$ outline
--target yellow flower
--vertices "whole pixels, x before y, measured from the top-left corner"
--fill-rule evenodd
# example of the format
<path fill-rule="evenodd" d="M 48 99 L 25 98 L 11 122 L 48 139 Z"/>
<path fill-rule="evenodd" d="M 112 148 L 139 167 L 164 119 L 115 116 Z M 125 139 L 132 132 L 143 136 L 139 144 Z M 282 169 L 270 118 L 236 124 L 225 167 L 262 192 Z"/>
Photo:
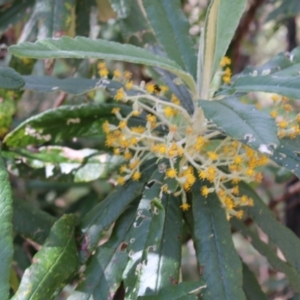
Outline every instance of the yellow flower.
<path fill-rule="evenodd" d="M 223 77 L 222 75 L 223 82 L 227 84 L 231 81 L 231 76 L 225 75 Z"/>
<path fill-rule="evenodd" d="M 270 113 L 270 115 L 272 118 L 276 118 L 278 116 L 278 112 L 274 110 L 273 109 Z"/>
<path fill-rule="evenodd" d="M 141 177 L 141 173 L 137 171 L 133 173 L 132 178 L 134 181 L 138 181 Z"/>
<path fill-rule="evenodd" d="M 141 112 L 137 110 L 133 110 L 135 111 L 132 111 L 132 116 L 138 116 L 142 113 Z"/>
<path fill-rule="evenodd" d="M 166 173 L 166 176 L 170 178 L 175 178 L 177 174 L 177 173 L 176 169 L 172 168 L 169 168 Z"/>
<path fill-rule="evenodd" d="M 208 187 L 207 186 L 203 186 L 201 189 L 201 194 L 206 198 L 208 196 L 209 192 L 210 192 Z"/>
<path fill-rule="evenodd" d="M 130 129 L 132 132 L 141 134 L 145 132 L 146 129 L 144 128 L 146 127 L 140 126 L 136 127 L 131 127 Z"/>
<path fill-rule="evenodd" d="M 115 70 L 113 73 L 114 80 L 115 79 L 119 79 L 121 76 L 121 72 L 119 70 Z"/>
<path fill-rule="evenodd" d="M 125 87 L 128 91 L 129 90 L 132 88 L 133 84 L 133 82 L 132 81 L 128 81 L 125 85 Z"/>
<path fill-rule="evenodd" d="M 120 173 L 125 173 L 127 169 L 127 166 L 123 164 L 122 166 L 121 164 L 120 170 L 119 168 Z"/>
<path fill-rule="evenodd" d="M 124 100 L 122 99 L 125 97 L 125 93 L 123 88 L 119 88 L 121 89 L 118 89 L 116 94 L 114 98 L 116 101 Z"/>
<path fill-rule="evenodd" d="M 183 203 L 180 207 L 183 211 L 187 211 L 190 207 L 191 206 L 187 203 Z"/>
<path fill-rule="evenodd" d="M 198 176 L 199 174 L 199 178 L 203 180 L 207 178 L 206 172 L 202 170 L 200 172 L 199 170 Z"/>
<path fill-rule="evenodd" d="M 216 171 L 215 167 L 211 166 L 207 169 L 207 171 L 206 175 L 208 180 L 211 182 L 213 182 L 214 178 L 215 179 L 217 171 L 216 173 Z"/>
<path fill-rule="evenodd" d="M 156 121 L 156 116 L 149 114 L 148 113 L 147 117 L 146 117 L 148 122 L 151 123 L 155 123 Z"/>
<path fill-rule="evenodd" d="M 171 102 L 177 105 L 180 105 L 180 100 L 175 96 L 177 95 L 172 94 L 171 98 Z"/>
<path fill-rule="evenodd" d="M 132 77 L 132 73 L 128 71 L 125 71 L 124 75 L 125 79 L 130 80 Z"/>
<path fill-rule="evenodd" d="M 151 94 L 155 92 L 155 85 L 152 83 L 148 83 L 146 86 L 146 91 Z"/>
<path fill-rule="evenodd" d="M 280 121 L 278 123 L 278 127 L 282 129 L 284 129 L 288 126 L 288 122 L 285 120 Z"/>
<path fill-rule="evenodd" d="M 124 153 L 124 157 L 126 160 L 130 160 L 132 157 L 132 156 L 131 152 L 127 151 Z"/>
<path fill-rule="evenodd" d="M 232 194 L 237 195 L 239 195 L 239 187 L 238 186 L 234 186 L 232 189 Z"/>
<path fill-rule="evenodd" d="M 238 165 L 242 163 L 242 161 L 243 161 L 241 156 L 237 155 L 239 156 L 235 156 L 234 159 L 234 163 Z"/>
<path fill-rule="evenodd" d="M 170 106 L 166 106 L 164 109 L 164 113 L 166 117 L 172 117 L 176 115 L 177 113 L 177 111 L 171 107 Z"/>
<path fill-rule="evenodd" d="M 119 126 L 117 126 L 121 129 L 122 129 L 126 128 L 127 124 L 127 121 L 124 120 L 119 122 Z"/>
<path fill-rule="evenodd" d="M 125 181 L 124 177 L 119 176 L 117 179 L 117 183 L 120 185 L 124 185 L 125 183 Z"/>
<path fill-rule="evenodd" d="M 218 155 L 216 152 L 209 151 L 207 154 L 208 154 L 208 157 L 212 160 L 217 160 L 219 156 Z"/>
<path fill-rule="evenodd" d="M 239 210 L 241 211 L 237 211 L 236 213 L 236 217 L 239 219 L 241 219 L 243 216 L 243 211 Z"/>
<path fill-rule="evenodd" d="M 105 121 L 102 126 L 103 131 L 107 134 L 110 132 L 109 122 L 107 121 Z"/>
<path fill-rule="evenodd" d="M 198 136 L 194 145 L 194 149 L 198 151 L 200 150 L 207 141 L 206 138 L 205 138 L 202 136 L 199 137 Z"/>
<path fill-rule="evenodd" d="M 134 159 L 136 160 L 132 160 L 129 165 L 129 167 L 132 171 L 134 169 L 139 165 L 140 161 L 139 159 Z"/>
<path fill-rule="evenodd" d="M 293 111 L 293 107 L 289 104 L 284 104 L 283 106 L 284 110 L 289 112 Z"/>
<path fill-rule="evenodd" d="M 120 108 L 118 107 L 116 107 L 112 109 L 112 112 L 113 114 L 117 114 L 120 110 Z"/>
<path fill-rule="evenodd" d="M 226 65 L 230 65 L 231 63 L 231 59 L 229 57 L 225 56 L 224 56 L 221 61 L 220 64 L 221 67 L 225 67 Z"/>
<path fill-rule="evenodd" d="M 114 156 L 115 155 L 120 155 L 121 152 L 119 148 L 117 148 L 113 149 Z"/>
<path fill-rule="evenodd" d="M 280 100 L 280 96 L 277 94 L 273 94 L 271 97 L 271 99 L 275 102 L 279 101 Z"/>
<path fill-rule="evenodd" d="M 100 76 L 106 78 L 109 72 L 108 71 L 106 68 L 103 68 L 98 71 L 100 72 L 98 72 Z"/>

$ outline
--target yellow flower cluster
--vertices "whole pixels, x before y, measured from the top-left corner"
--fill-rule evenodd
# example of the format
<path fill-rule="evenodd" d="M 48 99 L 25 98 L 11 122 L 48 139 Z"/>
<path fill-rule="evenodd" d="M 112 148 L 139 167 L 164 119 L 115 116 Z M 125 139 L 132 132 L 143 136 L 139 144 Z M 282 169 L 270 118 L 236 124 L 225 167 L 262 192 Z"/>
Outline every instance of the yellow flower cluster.
<path fill-rule="evenodd" d="M 273 104 L 273 108 L 270 113 L 271 117 L 273 117 L 276 121 L 278 130 L 278 134 L 279 138 L 284 138 L 284 137 L 293 139 L 300 135 L 300 114 L 296 115 L 293 114 L 294 109 L 291 104 L 288 103 L 289 99 L 287 97 L 278 95 L 274 93 L 271 97 Z"/>
<path fill-rule="evenodd" d="M 119 124 L 110 124 L 107 120 L 103 125 L 103 129 L 106 134 L 106 146 L 113 148 L 115 154 L 122 155 L 127 162 L 121 166 L 119 176 L 117 180 L 121 185 L 131 178 L 136 181 L 141 178 L 140 165 L 151 157 L 162 159 L 168 162 L 167 167 L 160 172 L 165 172 L 165 180 L 162 184 L 161 192 L 170 193 L 182 196 L 181 210 L 187 210 L 190 206 L 186 200 L 186 194 L 197 181 L 202 181 L 202 187 L 199 191 L 203 197 L 208 197 L 210 193 L 217 193 L 228 217 L 235 216 L 242 218 L 243 212 L 240 207 L 253 205 L 253 200 L 245 195 L 240 194 L 237 183 L 242 180 L 248 182 L 261 182 L 262 178 L 260 167 L 268 163 L 268 158 L 235 140 L 230 138 L 218 139 L 220 132 L 217 127 L 206 119 L 201 108 L 195 107 L 193 115 L 189 115 L 187 111 L 181 106 L 178 98 L 172 94 L 168 95 L 168 88 L 142 84 L 138 86 L 132 84 L 129 89 L 138 93 L 130 93 L 126 83 L 130 80 L 125 77 L 122 88 L 116 91 L 114 99 L 131 105 L 132 111 L 124 117 L 116 107 L 112 111 L 118 120 Z M 170 180 L 175 181 L 177 185 L 176 191 L 168 186 Z M 144 123 L 137 126 L 135 116 L 140 116 Z M 167 96 L 171 101 L 165 101 Z"/>
<path fill-rule="evenodd" d="M 224 83 L 228 84 L 231 80 L 232 73 L 230 67 L 227 66 L 231 64 L 231 59 L 225 56 L 224 56 L 221 61 L 220 66 L 223 68 L 225 68 L 223 72 L 222 79 Z"/>

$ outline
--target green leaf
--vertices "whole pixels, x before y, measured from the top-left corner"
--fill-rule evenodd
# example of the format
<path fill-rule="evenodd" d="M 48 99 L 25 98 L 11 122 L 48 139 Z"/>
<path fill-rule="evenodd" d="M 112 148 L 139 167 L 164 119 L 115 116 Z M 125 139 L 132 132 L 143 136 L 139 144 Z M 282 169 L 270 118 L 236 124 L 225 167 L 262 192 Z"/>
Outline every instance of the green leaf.
<path fill-rule="evenodd" d="M 299 283 L 300 277 L 299 273 L 292 267 L 287 263 L 281 260 L 278 256 L 276 252 L 269 245 L 264 242 L 260 240 L 258 234 L 252 231 L 248 228 L 241 222 L 234 217 L 231 222 L 235 228 L 239 230 L 246 239 L 251 238 L 251 243 L 256 250 L 258 251 L 268 259 L 268 261 L 274 269 L 285 274 L 286 275 L 292 289 L 296 292 L 300 291 Z M 256 299 L 261 299 L 259 298 L 253 298 Z M 252 290 L 252 285 L 251 288 Z M 247 291 L 246 292 L 247 295 Z"/>
<path fill-rule="evenodd" d="M 7 89 L 20 89 L 25 83 L 23 79 L 20 74 L 17 73 L 17 72 L 10 68 L 6 67 L 0 67 L 0 88 Z"/>
<path fill-rule="evenodd" d="M 180 269 L 181 255 L 183 222 L 182 224 L 182 212 L 180 208 L 181 202 L 180 197 L 176 197 L 171 194 L 163 195 L 162 202 L 165 212 L 165 219 L 162 227 L 161 242 L 155 251 L 151 252 L 152 253 L 148 260 L 148 265 L 143 270 L 145 279 L 147 276 L 151 277 L 153 283 L 145 282 L 141 283 L 141 288 L 146 287 L 146 289 L 152 289 L 152 294 L 156 294 L 159 295 L 161 290 L 169 286 L 174 287 L 174 283 L 178 282 L 180 278 Z M 147 294 L 150 294 L 148 290 Z"/>
<path fill-rule="evenodd" d="M 138 64 L 142 64 L 155 67 L 159 67 L 168 70 L 181 78 L 189 87 L 194 94 L 195 90 L 195 83 L 191 75 L 182 70 L 175 62 L 169 59 L 155 55 L 143 49 L 130 45 L 123 45 L 119 43 L 99 39 L 97 40 L 93 40 L 89 38 L 81 37 L 72 38 L 65 36 L 58 39 L 48 39 L 40 40 L 34 43 L 29 43 L 27 42 L 9 47 L 9 51 L 16 56 L 28 57 L 40 59 L 49 58 L 86 58 L 107 59 L 130 62 Z"/>
<path fill-rule="evenodd" d="M 47 142 L 56 142 L 64 140 L 69 140 L 75 137 L 90 136 L 94 136 L 103 134 L 102 125 L 106 119 L 112 118 L 113 114 L 110 112 L 115 105 L 105 104 L 101 105 L 93 104 L 82 104 L 80 105 L 61 106 L 57 108 L 51 109 L 27 119 L 11 132 L 5 136 L 4 143 L 10 147 L 23 147 L 32 144 L 41 144 Z M 130 111 L 125 107 L 123 107 L 123 111 Z"/>
<path fill-rule="evenodd" d="M 250 197 L 255 201 L 253 207 L 245 207 L 245 210 L 249 215 L 268 236 L 270 241 L 272 241 L 282 252 L 287 262 L 291 265 L 300 273 L 300 241 L 294 233 L 284 226 L 277 221 L 274 216 L 271 212 L 262 201 L 255 191 L 249 186 L 245 183 L 240 183 L 239 186 L 240 192 L 242 195 L 246 195 Z"/>
<path fill-rule="evenodd" d="M 20 234 L 26 238 L 29 238 L 37 243 L 42 244 L 44 243 L 49 234 L 50 230 L 52 226 L 56 220 L 54 217 L 47 213 L 28 203 L 24 200 L 18 200 L 14 199 L 13 204 L 13 227 L 14 231 Z"/>
<path fill-rule="evenodd" d="M 106 229 L 124 212 L 128 205 L 136 199 L 140 197 L 145 184 L 149 179 L 152 174 L 157 167 L 154 163 L 154 160 L 150 160 L 145 164 L 141 170 L 143 175 L 140 181 L 128 181 L 124 186 L 120 186 L 115 189 L 100 203 L 93 208 L 82 220 L 80 227 L 83 237 L 83 243 L 81 251 L 84 260 L 88 258 L 88 257 L 97 246 L 102 232 Z"/>
<path fill-rule="evenodd" d="M 254 105 L 246 105 L 242 103 L 235 97 L 228 97 L 221 100 L 212 101 L 198 100 L 198 104 L 202 108 L 207 119 L 211 120 L 223 131 L 229 136 L 240 141 L 257 150 L 263 153 L 271 154 L 273 150 L 279 143 L 277 135 L 277 128 L 273 119 L 267 114 L 258 110 Z"/>
<path fill-rule="evenodd" d="M 113 232 L 108 242 L 97 248 L 96 252 L 90 260 L 84 273 L 84 279 L 70 296 L 68 300 L 87 300 L 92 298 L 96 299 L 108 299 L 114 296 L 115 293 L 122 280 L 122 274 L 126 266 L 128 259 L 128 255 L 126 251 L 127 246 L 129 243 L 128 231 L 135 218 L 136 206 L 130 206 L 117 221 L 114 227 Z"/>
<path fill-rule="evenodd" d="M 220 64 L 222 58 L 225 54 L 230 43 L 233 37 L 238 24 L 247 4 L 247 0 L 212 0 L 207 12 L 202 42 L 200 45 L 198 61 L 198 78 L 197 80 L 201 98 L 207 98 L 211 81 Z"/>
<path fill-rule="evenodd" d="M 90 91 L 96 88 L 96 83 L 100 80 L 96 79 L 77 78 L 73 78 L 59 79 L 54 77 L 48 76 L 41 76 L 29 75 L 27 76 L 23 76 L 25 83 L 24 89 L 33 90 L 41 92 L 46 92 L 63 91 L 68 93 L 77 95 L 78 94 L 82 94 Z"/>
<path fill-rule="evenodd" d="M 124 0 L 109 0 L 110 3 L 114 11 L 117 13 L 119 19 L 120 18 L 127 18 L 130 13 L 131 7 L 130 2 L 132 1 Z"/>
<path fill-rule="evenodd" d="M 110 174 L 123 161 L 121 157 L 112 155 L 93 149 L 84 148 L 80 150 L 75 150 L 67 147 L 55 146 L 48 146 L 44 147 L 41 147 L 33 152 L 25 149 L 16 150 L 15 152 L 5 152 L 6 156 L 16 160 L 15 168 L 20 169 L 20 165 L 19 161 L 22 161 L 22 165 L 26 165 L 31 167 L 34 169 L 39 169 L 45 173 L 45 178 L 54 178 L 57 180 L 58 175 L 66 174 L 73 178 L 74 182 L 87 182 L 95 180 L 99 178 L 107 178 Z"/>
<path fill-rule="evenodd" d="M 195 78 L 196 78 L 196 65 L 197 65 L 195 49 L 191 38 L 189 34 L 189 24 L 181 9 L 181 0 L 175 0 L 171 1 L 167 0 L 143 0 L 143 4 L 149 21 L 159 42 L 165 51 L 168 57 L 174 61 Z"/>
<path fill-rule="evenodd" d="M 11 300 L 48 299 L 55 299 L 56 295 L 63 287 L 65 282 L 77 271 L 78 263 L 77 246 L 76 248 L 74 229 L 76 222 L 74 215 L 64 215 L 54 224 L 46 241 L 43 247 L 33 258 L 33 263 L 25 272 L 23 276 L 18 291 Z"/>
<path fill-rule="evenodd" d="M 119 27 L 126 42 L 134 45 L 142 47 L 152 45 L 157 43 L 156 39 L 143 11 L 144 9 L 140 0 L 132 0 L 127 2 L 130 5 L 129 14 L 126 18 L 117 20 Z"/>
<path fill-rule="evenodd" d="M 0 271 L 0 294 L 2 299 L 8 299 L 10 287 L 9 281 L 12 264 L 13 250 L 13 238 L 12 217 L 13 213 L 12 204 L 12 199 L 11 188 L 6 168 L 1 156 L 0 157 L 0 212 L 1 210 L 0 219 Z"/>
<path fill-rule="evenodd" d="M 164 300 L 169 299 L 176 300 L 180 300 L 199 299 L 192 293 L 196 290 L 200 290 L 206 287 L 202 280 L 196 282 L 182 282 L 178 284 L 168 287 L 163 288 L 157 295 L 153 296 L 143 296 L 136 298 L 139 300 Z"/>
<path fill-rule="evenodd" d="M 243 289 L 246 295 L 247 299 L 248 300 L 267 300 L 266 296 L 263 292 L 255 276 L 245 263 L 243 263 Z"/>
<path fill-rule="evenodd" d="M 139 290 L 137 295 L 158 295 L 166 288 L 171 286 L 172 288 L 179 281 L 180 273 L 181 250 L 182 240 L 182 214 L 180 209 L 181 199 L 172 195 L 163 195 L 161 206 L 163 206 L 165 213 L 165 221 L 161 218 L 159 223 L 153 215 L 149 228 L 149 232 L 155 234 L 157 240 L 162 241 L 154 248 L 149 241 L 149 233 L 144 248 L 152 247 L 151 253 L 149 250 L 146 260 L 148 264 L 140 269 L 141 275 L 138 284 Z M 144 228 L 139 228 L 141 231 L 141 236 L 143 236 L 143 232 L 148 229 Z M 141 240 L 139 239 L 138 243 L 142 250 L 143 246 Z M 144 220 L 142 226 L 147 225 Z M 154 225 L 159 228 L 153 228 Z M 159 213 L 162 218 L 161 211 Z M 133 230 L 133 236 L 135 235 Z"/>
<path fill-rule="evenodd" d="M 298 99 L 300 96 L 300 91 L 299 84 L 300 77 L 299 73 L 300 69 L 300 47 L 293 50 L 290 54 L 285 54 L 281 53 L 262 66 L 254 68 L 247 68 L 240 74 L 234 76 L 232 85 L 230 89 L 232 93 L 237 92 L 248 92 L 259 91 L 271 93 L 275 93 L 289 97 Z"/>
<path fill-rule="evenodd" d="M 242 266 L 233 244 L 229 224 L 226 218 L 224 210 L 221 206 L 219 199 L 215 193 L 210 193 L 208 197 L 204 198 L 200 193 L 200 185 L 197 181 L 192 188 L 192 207 L 194 224 L 193 233 L 193 237 L 198 263 L 203 269 L 203 279 L 206 285 L 206 289 L 203 289 L 202 297 L 204 300 L 209 299 L 224 299 L 228 300 L 237 299 L 246 299 L 242 289 Z"/>
<path fill-rule="evenodd" d="M 0 33 L 2 34 L 11 26 L 23 19 L 28 13 L 29 8 L 30 8 L 34 5 L 35 1 L 36 0 L 24 0 L 22 1 L 14 1 L 13 5 L 10 6 L 9 5 L 7 9 L 3 10 L 1 10 L 0 15 Z M 0 4 L 1 6 L 1 1 Z"/>
<path fill-rule="evenodd" d="M 277 164 L 287 169 L 297 176 L 300 177 L 300 140 L 298 136 L 294 139 L 284 138 L 280 139 L 280 145 L 275 149 L 274 154 L 269 158 L 273 160 L 277 163 Z"/>
<path fill-rule="evenodd" d="M 128 298 L 135 299 L 139 296 L 152 294 L 156 291 L 159 280 L 155 275 L 157 270 L 157 266 L 160 262 L 158 261 L 161 259 L 156 251 L 160 247 L 163 237 L 163 233 L 165 218 L 165 211 L 164 206 L 160 204 L 159 196 L 161 192 L 161 181 L 165 175 L 156 170 L 151 177 L 148 184 L 152 184 L 152 187 L 144 189 L 143 196 L 138 207 L 135 221 L 130 231 L 131 239 L 127 249 L 129 253 L 130 259 L 128 264 L 124 273 L 125 297 Z"/>
<path fill-rule="evenodd" d="M 277 7 L 273 9 L 268 16 L 266 22 L 270 21 L 275 19 L 276 22 L 284 21 L 285 20 L 291 18 L 299 13 L 300 9 L 300 4 L 299 2 L 294 0 L 295 1 L 284 1 Z"/>

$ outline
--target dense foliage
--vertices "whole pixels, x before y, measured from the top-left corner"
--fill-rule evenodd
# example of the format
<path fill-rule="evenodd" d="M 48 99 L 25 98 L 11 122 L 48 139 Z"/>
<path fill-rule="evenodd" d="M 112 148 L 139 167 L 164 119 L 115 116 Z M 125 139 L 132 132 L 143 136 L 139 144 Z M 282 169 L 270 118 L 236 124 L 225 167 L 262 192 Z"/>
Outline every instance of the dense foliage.
<path fill-rule="evenodd" d="M 300 48 L 276 55 L 260 66 L 248 67 L 232 76 L 235 60 L 236 33 L 244 12 L 250 10 L 248 1 L 214 0 L 203 6 L 198 22 L 204 21 L 199 36 L 191 36 L 185 1 L 155 0 L 59 1 L 31 0 L 17 1 L 0 1 L 0 29 L 4 37 L 11 37 L 10 29 L 20 39 L 8 48 L 7 60 L 0 68 L 0 133 L 2 144 L 0 167 L 0 238 L 1 250 L 0 291 L 1 299 L 113 299 L 266 299 L 280 284 L 294 300 L 300 295 L 300 242 L 298 237 L 279 221 L 261 196 L 268 177 L 300 177 L 300 115 L 297 111 L 297 101 L 300 97 Z M 261 287 L 251 265 L 238 246 L 240 241 L 251 245 L 267 259 L 271 270 L 285 275 L 283 280 L 274 276 L 276 288 L 265 285 Z M 193 242 L 198 268 L 193 281 L 182 277 L 183 248 Z M 31 107 L 35 97 L 51 92 L 57 96 L 51 108 L 33 110 L 23 118 L 18 117 L 23 108 L 22 101 Z M 297 0 L 272 4 L 274 8 L 267 17 L 280 24 L 288 13 L 295 14 L 299 9 Z M 255 103 L 255 92 L 264 92 L 264 104 Z M 90 26 L 92 22 L 101 24 L 100 39 Z M 92 10 L 99 9 L 98 20 Z"/>

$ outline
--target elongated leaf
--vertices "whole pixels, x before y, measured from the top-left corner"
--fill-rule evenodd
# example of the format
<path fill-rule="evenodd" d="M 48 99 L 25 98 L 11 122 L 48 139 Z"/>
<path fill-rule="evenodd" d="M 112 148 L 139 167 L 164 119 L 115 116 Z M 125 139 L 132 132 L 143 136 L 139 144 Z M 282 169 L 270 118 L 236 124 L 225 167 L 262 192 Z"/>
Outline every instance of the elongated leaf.
<path fill-rule="evenodd" d="M 202 299 L 224 299 L 228 300 L 235 299 L 246 299 L 242 289 L 242 266 L 234 247 L 228 222 L 226 219 L 225 213 L 216 194 L 212 193 L 205 199 L 200 193 L 200 185 L 198 181 L 192 188 L 192 205 L 194 224 L 193 233 L 193 237 L 198 263 L 203 269 L 203 280 L 207 286 L 203 291 Z"/>
<path fill-rule="evenodd" d="M 127 2 L 130 6 L 129 13 L 127 17 L 123 19 L 118 19 L 119 26 L 125 41 L 131 44 L 142 47 L 149 45 L 157 44 L 157 42 L 152 29 L 149 24 L 148 20 L 147 20 L 143 10 L 142 2 L 138 0 L 131 0 Z"/>
<path fill-rule="evenodd" d="M 286 19 L 290 18 L 297 15 L 299 13 L 300 9 L 300 2 L 293 0 L 295 1 L 284 1 L 277 7 L 268 15 L 266 22 L 276 19 L 276 22 L 283 21 Z"/>
<path fill-rule="evenodd" d="M 246 295 L 247 299 L 248 300 L 267 300 L 266 296 L 263 292 L 255 276 L 245 263 L 243 263 L 243 289 Z"/>
<path fill-rule="evenodd" d="M 239 230 L 245 238 L 251 237 L 251 242 L 254 248 L 267 258 L 269 262 L 274 269 L 284 273 L 286 275 L 291 287 L 295 292 L 299 292 L 300 289 L 299 284 L 300 277 L 298 272 L 292 267 L 287 263 L 281 260 L 270 246 L 260 240 L 257 234 L 248 228 L 241 222 L 239 220 L 233 219 L 231 222 L 235 228 Z M 254 299 L 260 299 L 259 297 Z M 247 295 L 247 291 L 246 292 Z"/>
<path fill-rule="evenodd" d="M 6 67 L 0 67 L 0 88 L 7 89 L 20 89 L 25 83 L 21 76 L 15 71 L 13 69 Z"/>
<path fill-rule="evenodd" d="M 34 90 L 36 91 L 43 92 L 64 91 L 71 94 L 82 94 L 94 89 L 95 89 L 96 84 L 99 80 L 95 79 L 75 78 L 59 79 L 54 77 L 46 76 L 41 76 L 30 75 L 26 76 L 23 76 L 25 83 L 24 89 Z"/>
<path fill-rule="evenodd" d="M 275 147 L 280 144 L 277 135 L 277 128 L 273 119 L 265 113 L 258 110 L 252 105 L 246 105 L 242 103 L 236 98 L 232 97 L 228 97 L 218 101 L 212 101 L 198 100 L 198 104 L 203 110 L 206 118 L 210 119 L 215 123 L 228 135 L 264 153 L 266 150 L 269 155 Z"/>
<path fill-rule="evenodd" d="M 118 14 L 118 18 L 124 18 L 128 17 L 128 16 L 130 12 L 131 7 L 130 2 L 132 1 L 124 0 L 109 0 L 112 7 L 114 11 Z"/>
<path fill-rule="evenodd" d="M 178 284 L 171 287 L 167 287 L 162 289 L 157 295 L 153 296 L 143 296 L 136 298 L 139 300 L 166 300 L 164 299 L 181 300 L 198 299 L 194 294 L 193 296 L 193 291 L 198 290 L 202 290 L 200 289 L 205 288 L 205 285 L 203 281 L 200 281 L 196 282 L 182 282 Z"/>
<path fill-rule="evenodd" d="M 165 195 L 162 199 L 162 204 L 165 211 L 165 220 L 162 228 L 161 243 L 148 259 L 148 265 L 142 270 L 146 273 L 143 277 L 147 280 L 141 283 L 141 289 L 147 290 L 148 288 L 152 289 L 152 294 L 159 294 L 161 290 L 171 286 L 174 287 L 174 283 L 178 282 L 180 278 L 181 247 L 182 243 L 182 213 L 180 209 L 181 201 L 180 197 L 176 197 L 172 195 Z M 147 294 L 151 294 L 148 291 Z M 151 281 L 151 283 L 147 281 Z"/>
<path fill-rule="evenodd" d="M 96 252 L 92 257 L 84 273 L 84 279 L 68 299 L 71 300 L 87 300 L 92 298 L 97 299 L 108 299 L 114 295 L 122 279 L 122 274 L 126 266 L 128 259 L 126 248 L 129 243 L 128 231 L 135 218 L 136 210 L 136 204 L 124 212 L 122 216 L 117 221 L 112 234 L 108 242 L 97 248 Z"/>
<path fill-rule="evenodd" d="M 211 81 L 220 63 L 222 58 L 225 54 L 232 39 L 241 17 L 245 9 L 247 2 L 246 0 L 212 0 L 207 12 L 204 30 L 203 45 L 201 45 L 202 49 L 199 50 L 198 65 L 198 77 L 197 81 L 200 86 L 200 92 L 201 98 L 207 98 Z"/>
<path fill-rule="evenodd" d="M 18 233 L 27 238 L 29 238 L 38 243 L 43 244 L 48 236 L 51 228 L 54 223 L 56 219 L 54 217 L 32 205 L 28 204 L 25 200 L 13 200 L 13 225 L 14 231 Z"/>
<path fill-rule="evenodd" d="M 141 277 L 139 285 L 139 295 L 155 295 L 159 295 L 161 291 L 168 287 L 173 287 L 179 280 L 179 276 L 181 256 L 182 234 L 182 225 L 180 205 L 180 198 L 172 195 L 165 195 L 161 201 L 165 211 L 165 220 L 163 224 L 158 222 L 155 226 L 162 226 L 154 231 L 157 236 L 162 231 L 160 239 L 161 243 L 154 249 L 147 255 L 147 265 L 142 267 L 141 272 Z M 150 224 L 150 233 L 153 229 Z M 148 240 L 145 246 L 147 246 Z"/>
<path fill-rule="evenodd" d="M 12 299 L 14 300 L 45 299 L 54 299 L 57 292 L 61 290 L 65 281 L 74 274 L 78 267 L 78 258 L 74 230 L 76 219 L 73 215 L 65 215 L 54 224 L 46 241 L 42 249 L 34 256 L 32 265 L 24 272 L 19 289 Z"/>
<path fill-rule="evenodd" d="M 293 173 L 300 178 L 300 140 L 298 137 L 294 139 L 284 138 L 280 139 L 280 143 L 279 147 L 275 150 L 273 155 L 270 158 L 276 162 L 279 165 L 287 169 Z"/>
<path fill-rule="evenodd" d="M 250 92 L 259 91 L 271 93 L 275 93 L 283 95 L 292 98 L 300 98 L 300 91 L 299 84 L 300 76 L 286 76 L 284 77 L 275 75 L 255 76 L 245 76 L 240 78 L 235 81 L 232 87 L 238 92 Z"/>
<path fill-rule="evenodd" d="M 159 262 L 160 258 L 156 251 L 160 246 L 162 238 L 165 219 L 165 210 L 158 197 L 161 191 L 161 184 L 160 182 L 165 175 L 156 170 L 150 178 L 149 182 L 154 184 L 149 188 L 144 190 L 143 195 L 138 207 L 135 221 L 130 231 L 131 236 L 130 243 L 127 248 L 130 256 L 130 260 L 124 273 L 124 283 L 126 288 L 125 297 L 135 299 L 139 296 L 153 294 L 157 288 L 156 267 Z"/>
<path fill-rule="evenodd" d="M 260 67 L 251 68 L 247 68 L 240 74 L 236 75 L 233 79 L 233 83 L 231 87 L 231 92 L 246 92 L 259 91 L 273 93 L 277 93 L 292 98 L 300 99 L 300 91 L 299 84 L 300 77 L 299 73 L 300 69 L 300 48 L 298 47 L 293 50 L 290 54 L 285 54 L 281 53 Z"/>
<path fill-rule="evenodd" d="M 268 236 L 271 241 L 281 250 L 287 261 L 291 265 L 300 273 L 300 241 L 292 231 L 281 224 L 276 220 L 274 216 L 271 212 L 265 205 L 260 198 L 252 188 L 244 183 L 239 184 L 240 189 L 240 193 L 251 197 L 254 201 L 253 207 L 245 207 L 246 211 L 250 216 L 260 227 Z"/>
<path fill-rule="evenodd" d="M 142 0 L 150 23 L 155 32 L 157 39 L 165 51 L 168 57 L 177 63 L 183 69 L 188 71 L 196 79 L 196 55 L 192 40 L 189 34 L 189 24 L 182 11 L 181 6 L 181 0 L 175 0 L 171 1 L 167 0 Z"/>
<path fill-rule="evenodd" d="M 1 210 L 0 219 L 0 271 L 0 294 L 3 299 L 8 299 L 10 286 L 9 281 L 10 276 L 13 253 L 13 240 L 12 217 L 13 214 L 12 209 L 12 200 L 11 189 L 6 168 L 3 161 L 0 155 L 0 212 Z"/>
<path fill-rule="evenodd" d="M 134 63 L 163 68 L 173 73 L 182 78 L 193 92 L 195 92 L 195 83 L 191 76 L 180 68 L 175 62 L 169 59 L 154 55 L 143 49 L 130 45 L 123 45 L 115 42 L 111 42 L 103 40 L 94 40 L 83 37 L 70 38 L 65 36 L 58 39 L 46 39 L 38 41 L 35 43 L 27 43 L 27 42 L 12 46 L 8 49 L 11 53 L 17 56 L 28 57 L 40 59 L 47 58 L 90 58 L 120 60 Z"/>
<path fill-rule="evenodd" d="M 144 166 L 141 171 L 143 175 L 140 181 L 129 181 L 123 186 L 119 186 L 114 190 L 100 203 L 94 207 L 92 211 L 87 214 L 82 220 L 80 228 L 83 236 L 83 243 L 81 251 L 82 251 L 83 260 L 87 259 L 91 252 L 97 247 L 102 231 L 108 228 L 125 210 L 129 204 L 139 197 L 140 197 L 145 184 L 149 179 L 156 168 L 154 160 L 150 160 Z"/>
<path fill-rule="evenodd" d="M 62 106 L 54 109 L 50 109 L 47 111 L 32 117 L 22 123 L 5 137 L 4 142 L 8 147 L 21 147 L 32 144 L 41 144 L 47 142 L 57 142 L 63 140 L 70 139 L 74 137 L 99 135 L 103 134 L 102 125 L 104 121 L 113 116 L 111 111 L 114 106 L 109 104 L 105 105 L 81 104 L 83 105 L 71 106 Z"/>

